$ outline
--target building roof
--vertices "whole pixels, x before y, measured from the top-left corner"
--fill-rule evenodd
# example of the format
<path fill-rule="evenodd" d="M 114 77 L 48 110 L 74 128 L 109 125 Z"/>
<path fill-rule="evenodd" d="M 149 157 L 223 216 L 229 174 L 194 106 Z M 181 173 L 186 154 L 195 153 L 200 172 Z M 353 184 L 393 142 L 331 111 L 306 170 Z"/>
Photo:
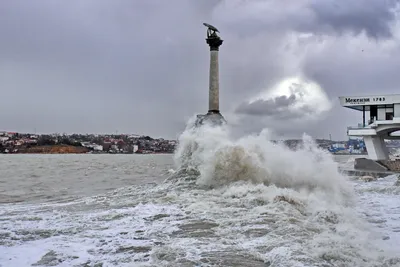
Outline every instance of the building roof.
<path fill-rule="evenodd" d="M 375 95 L 353 96 L 339 96 L 340 104 L 344 107 L 362 111 L 364 105 L 366 111 L 370 111 L 370 106 L 374 106 L 400 104 L 400 94 L 387 94 L 383 95 Z"/>

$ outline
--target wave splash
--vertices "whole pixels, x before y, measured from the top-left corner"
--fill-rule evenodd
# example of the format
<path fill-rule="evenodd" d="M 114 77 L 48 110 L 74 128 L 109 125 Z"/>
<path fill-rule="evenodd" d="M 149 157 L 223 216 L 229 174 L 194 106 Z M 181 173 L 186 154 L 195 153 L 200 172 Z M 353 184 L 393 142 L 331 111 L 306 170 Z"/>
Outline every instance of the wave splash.
<path fill-rule="evenodd" d="M 269 130 L 265 129 L 258 134 L 233 139 L 228 125 L 217 127 L 206 125 L 199 128 L 194 128 L 194 117 L 179 138 L 179 144 L 174 157 L 177 168 L 174 178 L 185 178 L 197 193 L 190 196 L 192 203 L 187 208 L 195 214 L 204 214 L 221 224 L 229 224 L 229 235 L 233 234 L 231 227 L 234 223 L 229 221 L 231 210 L 241 209 L 231 219 L 240 222 L 241 227 L 258 237 L 242 240 L 243 244 L 247 244 L 261 254 L 264 261 L 271 261 L 282 266 L 299 266 L 325 263 L 340 266 L 379 266 L 383 261 L 385 266 L 395 266 L 399 258 L 393 258 L 394 254 L 382 241 L 382 237 L 363 218 L 356 204 L 358 197 L 351 182 L 339 173 L 338 166 L 330 153 L 319 148 L 310 136 L 303 135 L 301 145 L 293 149 L 280 142 L 273 142 Z M 199 187 L 206 190 L 199 194 Z M 216 217 L 223 217 L 222 222 L 218 221 Z"/>
<path fill-rule="evenodd" d="M 179 138 L 179 143 L 175 155 L 175 162 L 180 173 L 193 174 L 197 175 L 196 182 L 199 185 L 214 187 L 228 185 L 235 182 L 244 182 L 261 183 L 267 186 L 273 185 L 279 188 L 289 188 L 303 192 L 321 194 L 329 194 L 331 200 L 343 203 L 350 203 L 353 193 L 352 187 L 338 171 L 338 165 L 333 159 L 331 154 L 319 148 L 312 138 L 306 135 L 302 136 L 302 145 L 293 150 L 282 143 L 276 143 L 271 140 L 270 132 L 266 129 L 255 135 L 246 136 L 235 140 L 231 137 L 229 126 L 213 127 L 208 125 L 198 128 L 193 127 L 193 119 Z"/>

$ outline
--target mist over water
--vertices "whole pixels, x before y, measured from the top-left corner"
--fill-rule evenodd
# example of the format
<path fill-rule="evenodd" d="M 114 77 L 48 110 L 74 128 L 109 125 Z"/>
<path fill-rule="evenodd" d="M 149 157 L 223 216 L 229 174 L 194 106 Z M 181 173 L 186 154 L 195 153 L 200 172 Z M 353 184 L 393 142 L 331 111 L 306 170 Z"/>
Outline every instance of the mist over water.
<path fill-rule="evenodd" d="M 43 159 L 40 155 L 17 159 L 27 163 L 1 177 L 1 181 L 12 178 L 18 183 L 22 194 L 17 203 L 3 202 L 0 208 L 0 266 L 102 266 L 174 266 L 400 266 L 400 229 L 396 223 L 400 218 L 400 210 L 396 201 L 400 194 L 399 187 L 394 186 L 396 177 L 390 177 L 367 183 L 355 177 L 345 177 L 338 172 L 338 164 L 331 154 L 319 149 L 310 137 L 304 136 L 302 145 L 295 150 L 271 142 L 268 129 L 256 135 L 233 139 L 229 127 L 205 127 L 194 129 L 192 119 L 179 139 L 179 145 L 173 159 L 161 155 L 141 156 L 89 155 L 59 157 L 47 157 L 46 164 L 50 167 L 32 171 L 42 179 L 42 187 L 36 182 L 36 188 L 52 189 L 48 185 L 56 165 L 60 170 L 63 178 L 64 197 L 31 202 L 29 197 L 23 200 L 23 193 L 29 190 L 30 184 L 20 182 L 19 173 L 29 173 L 23 166 L 32 166 Z M 73 191 L 85 184 L 95 188 L 98 182 L 103 191 L 89 189 L 86 197 Z M 0 156 L 2 171 L 16 162 Z M 7 201 L 7 187 L 0 184 L 0 194 Z M 104 190 L 112 187 L 114 179 L 118 181 L 116 189 Z M 129 184 L 121 187 L 120 182 L 130 180 Z M 92 172 L 94 163 L 98 172 Z M 113 179 L 103 179 L 114 174 Z M 89 183 L 90 179 L 98 181 Z"/>

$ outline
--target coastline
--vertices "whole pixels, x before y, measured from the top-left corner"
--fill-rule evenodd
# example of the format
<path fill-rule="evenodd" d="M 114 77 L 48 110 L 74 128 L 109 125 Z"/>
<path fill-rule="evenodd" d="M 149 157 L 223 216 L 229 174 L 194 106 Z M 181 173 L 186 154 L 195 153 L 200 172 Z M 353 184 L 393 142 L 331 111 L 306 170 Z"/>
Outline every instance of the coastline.
<path fill-rule="evenodd" d="M 10 153 L 5 153 L 8 154 L 82 154 L 87 153 L 91 150 L 85 147 L 68 145 L 60 144 L 62 145 L 51 145 L 35 146 L 24 148 L 18 149 L 17 151 Z"/>
<path fill-rule="evenodd" d="M 77 146 L 62 144 L 57 145 L 50 145 L 36 146 L 20 148 L 10 152 L 6 153 L 0 153 L 1 154 L 132 154 L 145 155 L 152 154 L 150 155 L 159 154 L 173 154 L 175 151 L 166 152 L 168 151 L 162 151 L 140 150 L 133 152 L 122 152 L 100 151 L 91 149 L 87 147 L 81 146 Z M 329 152 L 333 155 L 339 156 L 341 155 L 345 156 L 358 155 L 367 155 L 367 153 L 342 153 Z"/>
<path fill-rule="evenodd" d="M 19 148 L 14 151 L 6 153 L 0 153 L 1 154 L 136 154 L 140 155 L 153 154 L 173 154 L 173 152 L 167 152 L 145 151 L 139 151 L 130 153 L 124 152 L 119 152 L 117 153 L 105 151 L 95 151 L 83 146 L 75 146 L 69 145 L 62 144 L 58 145 L 51 145 L 35 146 L 24 148 Z"/>

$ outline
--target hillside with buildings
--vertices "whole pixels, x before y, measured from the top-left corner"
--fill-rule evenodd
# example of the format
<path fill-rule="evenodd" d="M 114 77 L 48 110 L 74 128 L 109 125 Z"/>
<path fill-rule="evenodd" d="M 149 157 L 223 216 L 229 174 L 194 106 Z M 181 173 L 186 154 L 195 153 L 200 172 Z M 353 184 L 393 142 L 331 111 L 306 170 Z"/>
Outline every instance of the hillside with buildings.
<path fill-rule="evenodd" d="M 125 134 L 115 135 L 77 134 L 65 135 L 67 134 L 46 134 L 42 135 L 11 132 L 0 132 L 0 153 L 113 153 L 111 154 L 124 153 L 128 154 L 136 153 L 140 154 L 157 153 L 173 153 L 176 145 L 176 140 L 166 140 L 162 138 L 155 139 L 148 136 L 130 135 Z"/>
<path fill-rule="evenodd" d="M 47 153 L 51 154 L 66 153 L 90 153 L 131 154 L 135 153 L 139 154 L 160 153 L 173 153 L 177 144 L 177 140 L 168 140 L 161 138 L 153 138 L 149 136 L 122 134 L 99 135 L 97 134 L 45 134 L 41 135 L 35 134 L 28 134 L 12 132 L 0 132 L 0 153 Z M 319 139 L 315 140 L 319 147 L 329 151 L 334 154 L 365 154 L 366 150 L 365 145 L 362 139 L 353 138 L 345 141 L 334 141 L 323 139 Z M 282 142 L 292 149 L 296 149 L 301 145 L 302 141 L 297 139 L 274 141 L 275 142 Z M 387 141 L 387 145 L 390 150 L 394 152 L 400 147 L 400 142 L 393 141 Z"/>

